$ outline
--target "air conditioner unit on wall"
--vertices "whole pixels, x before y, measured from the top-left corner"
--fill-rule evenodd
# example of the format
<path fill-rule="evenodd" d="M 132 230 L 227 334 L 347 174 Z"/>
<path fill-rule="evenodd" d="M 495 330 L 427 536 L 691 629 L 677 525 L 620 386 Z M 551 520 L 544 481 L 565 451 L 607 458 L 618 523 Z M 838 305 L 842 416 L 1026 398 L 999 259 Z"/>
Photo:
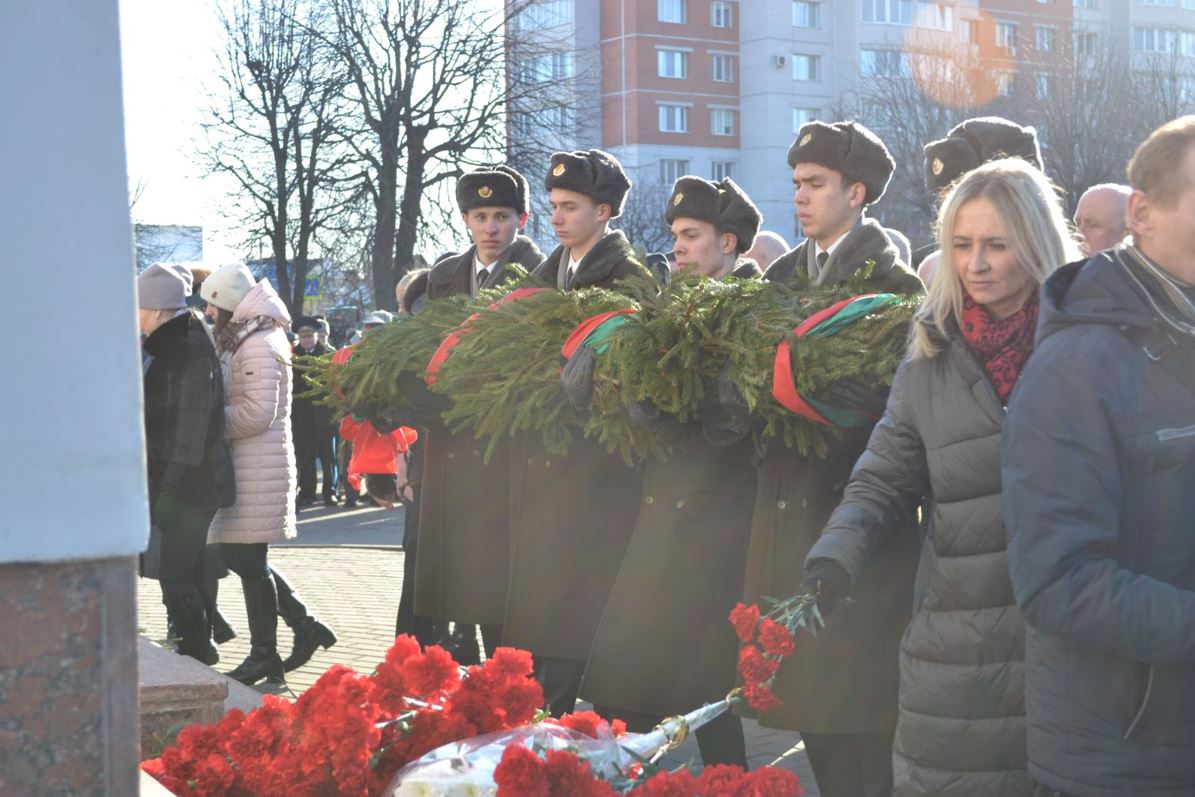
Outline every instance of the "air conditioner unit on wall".
<path fill-rule="evenodd" d="M 772 60 L 773 66 L 777 68 L 780 68 L 785 66 L 787 62 L 787 59 L 785 55 L 775 55 Z"/>

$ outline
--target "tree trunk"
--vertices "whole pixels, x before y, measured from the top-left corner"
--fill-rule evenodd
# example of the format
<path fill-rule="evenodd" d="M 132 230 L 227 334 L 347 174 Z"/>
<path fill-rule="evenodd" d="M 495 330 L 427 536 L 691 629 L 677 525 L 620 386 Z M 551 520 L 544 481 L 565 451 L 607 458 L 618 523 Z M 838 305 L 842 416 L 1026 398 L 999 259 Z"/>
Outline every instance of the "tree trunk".
<path fill-rule="evenodd" d="M 420 205 L 424 189 L 423 183 L 426 163 L 424 150 L 425 134 L 409 131 L 404 189 L 400 207 L 399 220 L 394 250 L 394 273 L 386 295 L 387 304 L 383 304 L 381 297 L 376 297 L 379 307 L 397 311 L 397 301 L 394 291 L 398 280 L 412 267 L 421 213 Z"/>
<path fill-rule="evenodd" d="M 287 171 L 289 153 L 284 145 L 280 147 L 275 144 L 274 151 L 276 192 L 276 210 L 271 238 L 275 270 L 279 294 L 293 317 L 301 310 L 301 305 L 297 310 L 293 304 L 291 286 L 286 254 L 289 193 L 287 182 Z"/>
<path fill-rule="evenodd" d="M 381 155 L 381 166 L 377 181 L 377 195 L 375 199 L 376 220 L 371 248 L 371 265 L 374 306 L 380 309 L 394 309 L 396 303 L 393 292 L 396 281 L 393 258 L 397 209 L 397 182 L 398 162 L 397 135 L 384 136 Z"/>

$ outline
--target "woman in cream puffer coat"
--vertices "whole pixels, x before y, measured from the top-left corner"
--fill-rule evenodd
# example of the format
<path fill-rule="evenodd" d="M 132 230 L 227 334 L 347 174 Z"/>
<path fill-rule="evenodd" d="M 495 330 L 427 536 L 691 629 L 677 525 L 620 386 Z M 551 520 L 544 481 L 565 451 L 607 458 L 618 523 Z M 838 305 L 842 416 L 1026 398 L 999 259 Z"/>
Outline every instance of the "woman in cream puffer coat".
<path fill-rule="evenodd" d="M 309 615 L 289 586 L 268 564 L 268 544 L 296 536 L 297 475 L 290 417 L 292 387 L 291 350 L 284 331 L 291 319 L 286 307 L 268 281 L 256 282 L 244 264 L 229 264 L 218 269 L 202 284 L 201 295 L 215 311 L 215 338 L 225 372 L 225 429 L 231 448 L 237 491 L 237 503 L 217 512 L 208 531 L 208 543 L 219 543 L 225 564 L 241 577 L 251 634 L 251 653 L 229 676 L 249 685 L 263 679 L 278 683 L 284 679 L 284 664 L 277 651 L 277 618 L 280 613 L 295 632 L 295 651 L 285 664 L 291 670 L 308 660 L 317 645 L 327 647 L 336 641 L 332 632 Z"/>

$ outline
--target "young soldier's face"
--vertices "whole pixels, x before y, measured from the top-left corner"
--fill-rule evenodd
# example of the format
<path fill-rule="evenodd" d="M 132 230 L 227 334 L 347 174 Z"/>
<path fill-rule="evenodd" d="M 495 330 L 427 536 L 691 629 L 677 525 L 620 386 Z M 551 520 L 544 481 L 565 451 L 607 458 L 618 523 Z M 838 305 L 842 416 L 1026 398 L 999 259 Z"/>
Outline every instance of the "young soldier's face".
<path fill-rule="evenodd" d="M 588 242 L 598 235 L 605 223 L 609 221 L 611 209 L 608 204 L 596 202 L 586 195 L 565 189 L 553 188 L 550 193 L 551 222 L 560 244 L 566 247 L 572 247 Z"/>
<path fill-rule="evenodd" d="M 797 217 L 806 235 L 816 241 L 831 243 L 852 227 L 861 210 L 866 191 L 861 183 L 846 184 L 842 174 L 817 164 L 799 162 L 793 171 L 794 199 Z"/>
<path fill-rule="evenodd" d="M 716 276 L 723 272 L 728 264 L 733 264 L 735 249 L 735 236 L 724 233 L 720 234 L 714 225 L 708 222 L 686 218 L 677 218 L 671 225 L 670 230 L 673 241 L 673 251 L 676 257 L 677 269 L 681 271 L 689 270 L 705 276 Z"/>
<path fill-rule="evenodd" d="M 527 214 L 518 214 L 513 208 L 501 207 L 478 207 L 470 210 L 462 215 L 480 259 L 486 265 L 492 264 L 511 244 L 518 233 L 526 224 Z"/>

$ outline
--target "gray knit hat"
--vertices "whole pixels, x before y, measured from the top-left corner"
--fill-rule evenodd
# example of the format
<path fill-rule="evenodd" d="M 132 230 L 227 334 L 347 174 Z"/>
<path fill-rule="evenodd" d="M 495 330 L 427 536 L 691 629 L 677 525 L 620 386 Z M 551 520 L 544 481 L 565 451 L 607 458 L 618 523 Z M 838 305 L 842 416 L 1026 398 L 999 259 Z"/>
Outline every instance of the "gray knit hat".
<path fill-rule="evenodd" d="M 591 149 L 586 151 L 558 152 L 553 154 L 544 182 L 547 191 L 557 188 L 573 191 L 588 196 L 596 202 L 610 204 L 612 218 L 618 217 L 622 211 L 623 203 L 631 185 L 621 165 L 613 155 L 597 149 Z"/>
<path fill-rule="evenodd" d="M 665 210 L 665 222 L 671 224 L 676 218 L 690 218 L 710 223 L 720 232 L 730 233 L 736 236 L 738 253 L 744 253 L 751 248 L 762 220 L 761 214 L 751 200 L 733 180 L 726 178 L 717 183 L 694 176 L 683 176 L 676 181 Z"/>
<path fill-rule="evenodd" d="M 521 173 L 504 163 L 494 166 L 481 168 L 459 177 L 456 188 L 456 198 L 460 212 L 465 213 L 474 208 L 481 207 L 511 207 L 520 215 L 527 212 L 528 183 Z"/>
<path fill-rule="evenodd" d="M 843 122 L 829 123 L 814 121 L 802 126 L 788 152 L 788 164 L 793 169 L 800 163 L 814 163 L 841 173 L 847 183 L 861 182 L 866 188 L 865 204 L 872 204 L 882 197 L 894 170 L 895 163 L 883 142 L 871 131 L 857 122 Z"/>
<path fill-rule="evenodd" d="M 924 148 L 926 186 L 933 193 L 949 186 L 964 174 L 989 161 L 1004 157 L 1020 158 L 1041 170 L 1042 160 L 1035 127 L 1022 126 L 1007 119 L 992 116 L 972 118 L 961 123 L 951 130 L 947 137 L 927 144 Z"/>
<path fill-rule="evenodd" d="M 192 275 L 190 269 L 181 264 L 163 263 L 155 263 L 144 270 L 137 278 L 136 283 L 139 308 L 147 310 L 176 310 L 186 307 L 188 298 L 192 292 Z"/>

